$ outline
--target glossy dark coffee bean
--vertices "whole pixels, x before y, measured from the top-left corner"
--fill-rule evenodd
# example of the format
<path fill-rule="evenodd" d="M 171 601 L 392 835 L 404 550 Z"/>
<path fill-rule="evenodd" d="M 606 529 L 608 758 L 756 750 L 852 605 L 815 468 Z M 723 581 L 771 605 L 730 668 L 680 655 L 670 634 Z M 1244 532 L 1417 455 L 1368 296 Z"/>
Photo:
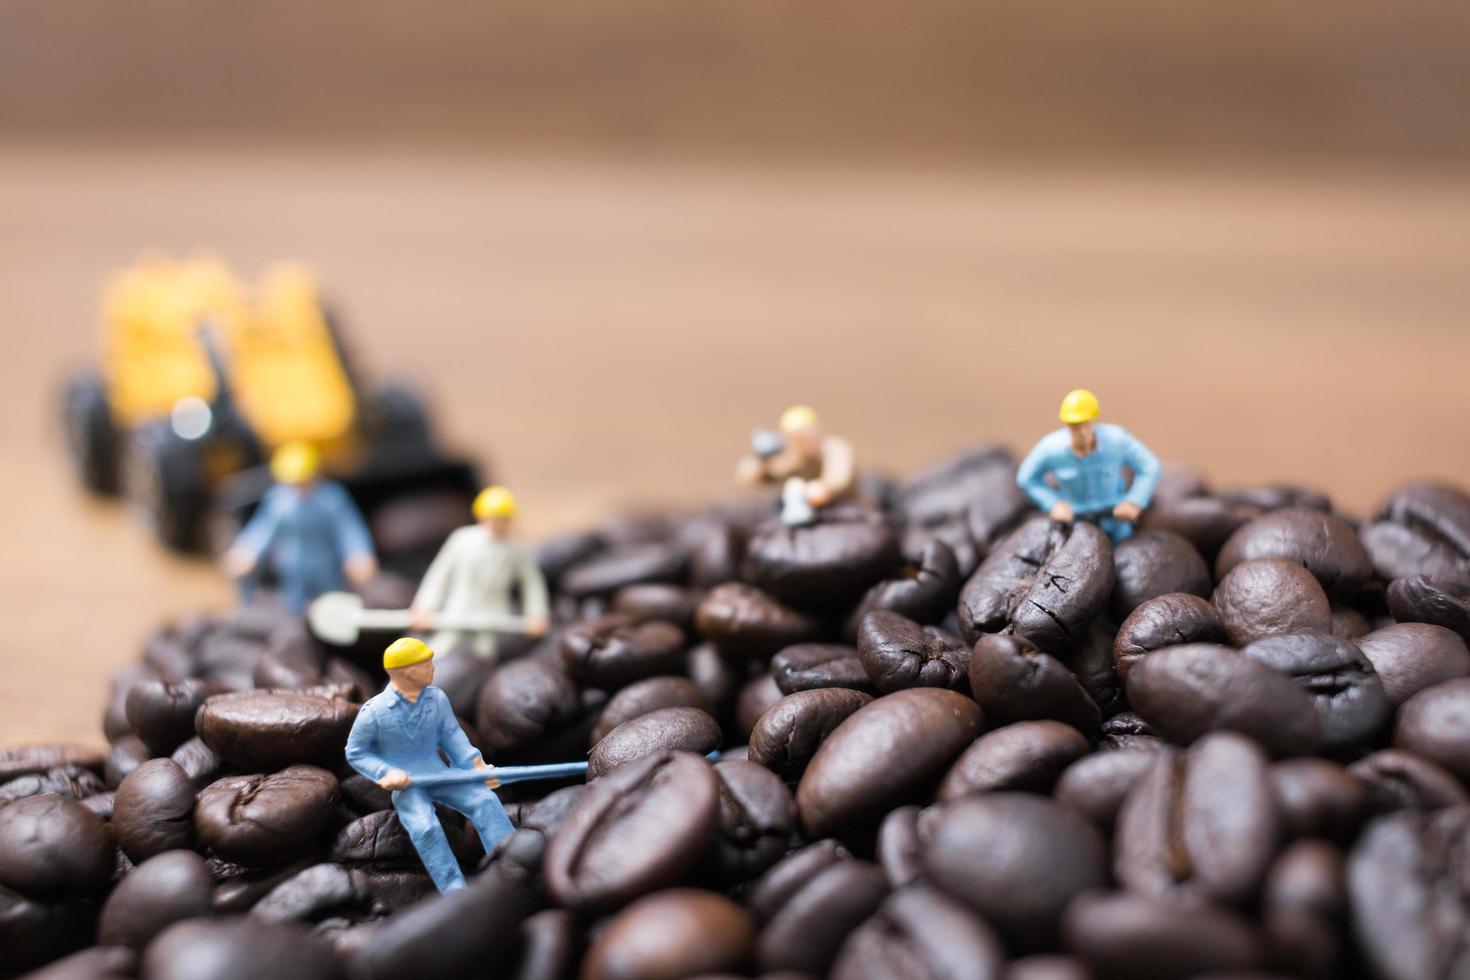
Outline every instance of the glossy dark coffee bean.
<path fill-rule="evenodd" d="M 677 585 L 651 583 L 624 587 L 614 594 L 612 602 L 613 613 L 631 616 L 638 621 L 658 620 L 670 623 L 685 631 L 692 630 L 695 611 L 702 596 L 699 592 Z"/>
<path fill-rule="evenodd" d="M 160 854 L 141 863 L 118 884 L 102 907 L 98 931 L 98 942 L 104 945 L 119 945 L 141 950 L 163 929 L 179 920 L 212 915 L 213 881 L 204 859 L 192 851 L 178 850 Z"/>
<path fill-rule="evenodd" d="M 407 867 L 416 870 L 421 868 L 420 858 L 394 810 L 376 811 L 349 823 L 338 831 L 327 849 L 327 859 L 336 864 L 348 866 L 370 865 L 379 868 Z M 451 848 L 461 861 L 472 864 L 481 853 L 472 829 L 459 827 L 451 822 L 443 822 L 443 828 Z"/>
<path fill-rule="evenodd" d="M 976 500 L 1008 502 L 1018 511 L 1029 508 L 1030 504 L 1015 484 L 1015 462 L 1009 450 L 995 445 L 984 444 L 969 448 L 907 478 L 897 488 L 896 509 L 911 523 L 925 525 L 964 515 Z"/>
<path fill-rule="evenodd" d="M 760 674 L 746 682 L 741 688 L 737 697 L 735 709 L 736 732 L 740 740 L 748 740 L 763 715 L 773 706 L 782 699 L 783 695 L 771 674 L 767 672 Z"/>
<path fill-rule="evenodd" d="M 756 967 L 763 972 L 792 971 L 825 976 L 847 936 L 880 905 L 888 889 L 881 869 L 867 862 L 854 859 L 831 840 L 815 843 L 787 857 L 755 882 L 746 894 L 746 903 L 763 926 L 756 943 Z"/>
<path fill-rule="evenodd" d="M 1320 741 L 1320 724 L 1310 696 L 1290 678 L 1227 647 L 1210 644 L 1191 644 L 1171 647 L 1151 653 L 1131 668 L 1127 688 L 1128 698 L 1139 716 L 1166 738 L 1184 745 L 1213 730 L 1235 731 L 1253 739 L 1275 755 L 1309 754 Z"/>
<path fill-rule="evenodd" d="M 1349 856 L 1347 874 L 1355 939 L 1375 976 L 1401 978 L 1462 976 L 1466 966 L 1464 939 L 1470 916 L 1470 898 L 1465 887 L 1470 872 L 1470 807 L 1460 806 L 1427 814 L 1407 812 L 1380 818 L 1365 829 Z"/>
<path fill-rule="evenodd" d="M 931 687 L 969 692 L 970 644 L 938 627 L 924 626 L 896 612 L 878 611 L 867 614 L 859 624 L 857 636 L 858 657 L 873 685 L 884 693 L 918 687 Z"/>
<path fill-rule="evenodd" d="M 1274 798 L 1286 833 L 1293 837 L 1320 838 L 1342 841 L 1351 840 L 1368 814 L 1368 787 L 1339 764 L 1323 759 L 1301 758 L 1284 760 L 1273 765 L 1270 774 Z"/>
<path fill-rule="evenodd" d="M 119 844 L 134 862 L 141 862 L 167 851 L 192 848 L 195 840 L 193 817 L 196 801 L 194 783 L 177 763 L 167 759 L 154 759 L 143 763 L 122 782 L 115 794 L 111 826 Z"/>
<path fill-rule="evenodd" d="M 743 675 L 737 668 L 720 655 L 712 643 L 705 642 L 696 645 L 688 651 L 686 659 L 686 670 L 688 678 L 695 683 L 711 702 L 711 712 L 718 717 L 727 717 L 738 693 Z M 742 661 L 738 666 L 742 668 L 746 666 Z"/>
<path fill-rule="evenodd" d="M 1374 521 L 1360 528 L 1360 537 L 1372 560 L 1374 571 L 1382 578 L 1388 580 L 1424 575 L 1433 578 L 1470 579 L 1470 496 L 1456 488 L 1442 484 L 1419 482 L 1403 486 L 1390 495 Z"/>
<path fill-rule="evenodd" d="M 1422 622 L 1441 626 L 1453 630 L 1466 642 L 1470 642 L 1470 575 L 1460 578 L 1415 575 L 1390 582 L 1387 591 L 1387 603 L 1392 616 L 1400 622 Z"/>
<path fill-rule="evenodd" d="M 1322 746 L 1329 750 L 1346 750 L 1366 744 L 1381 732 L 1389 721 L 1392 707 L 1372 665 L 1355 644 L 1322 632 L 1292 634 L 1279 634 L 1256 640 L 1242 649 L 1240 655 L 1271 667 L 1291 677 L 1310 695 L 1318 717 Z"/>
<path fill-rule="evenodd" d="M 1470 651 L 1461 637 L 1449 629 L 1424 623 L 1397 623 L 1371 632 L 1356 641 L 1362 652 L 1373 665 L 1391 704 L 1400 705 L 1419 692 L 1442 682 L 1470 675 Z"/>
<path fill-rule="evenodd" d="M 1014 723 L 983 734 L 961 753 L 949 770 L 939 788 L 938 799 L 946 801 L 970 794 L 1010 790 L 1047 794 L 1065 768 L 1089 752 L 1087 739 L 1075 729 L 1058 721 L 1034 720 Z"/>
<path fill-rule="evenodd" d="M 933 889 L 917 885 L 890 895 L 870 918 L 846 938 L 830 976 L 836 980 L 863 980 L 876 976 L 918 980 L 949 978 L 972 980 L 1000 980 L 1004 975 L 1004 950 L 994 931 L 964 905 Z"/>
<path fill-rule="evenodd" d="M 1157 731 L 1134 712 L 1125 711 L 1106 719 L 1103 723 L 1098 745 L 1100 750 L 1120 750 L 1134 748 L 1153 749 L 1162 747 L 1166 744 Z"/>
<path fill-rule="evenodd" d="M 1107 845 L 1098 830 L 1079 813 L 1046 798 L 1018 793 L 995 793 L 968 797 L 941 806 L 933 820 L 922 860 L 929 876 L 941 889 L 962 901 L 998 929 L 1013 951 L 1053 945 L 1063 909 L 1080 893 L 1103 886 L 1107 880 Z"/>
<path fill-rule="evenodd" d="M 0 784 L 22 776 L 45 772 L 60 767 L 77 767 L 100 773 L 106 761 L 106 752 L 99 749 L 78 746 L 41 744 L 20 746 L 0 750 Z"/>
<path fill-rule="evenodd" d="M 432 882 L 419 866 L 410 869 L 350 868 L 331 863 L 323 863 L 306 868 L 278 884 L 250 909 L 252 917 L 271 922 L 319 922 L 332 918 L 352 920 L 372 919 L 392 914 L 436 893 Z"/>
<path fill-rule="evenodd" d="M 1008 963 L 1004 974 L 1005 980 L 1093 980 L 1091 972 L 1081 960 L 1073 957 L 1051 954 L 1035 954 L 1012 960 Z"/>
<path fill-rule="evenodd" d="M 1369 810 L 1381 814 L 1403 810 L 1430 811 L 1470 803 L 1470 796 L 1453 775 L 1439 765 L 1413 752 L 1395 749 L 1383 749 L 1359 759 L 1349 767 L 1350 774 L 1366 787 Z"/>
<path fill-rule="evenodd" d="M 115 801 L 115 792 L 107 791 L 83 798 L 80 802 L 91 811 L 105 821 L 110 823 L 112 817 Z"/>
<path fill-rule="evenodd" d="M 584 718 L 584 703 L 580 693 L 560 658 L 533 656 L 501 665 L 483 685 L 477 698 L 475 721 L 482 740 L 481 747 L 487 758 L 500 765 L 508 759 L 519 759 L 538 747 L 575 728 Z"/>
<path fill-rule="evenodd" d="M 1084 814 L 1103 830 L 1111 831 L 1124 801 L 1132 790 L 1151 769 L 1159 753 L 1153 749 L 1136 748 L 1099 752 L 1080 758 L 1066 768 L 1056 782 L 1054 797 Z"/>
<path fill-rule="evenodd" d="M 657 621 L 637 622 L 630 616 L 618 614 L 582 622 L 563 630 L 560 640 L 560 650 L 572 678 L 583 684 L 611 691 L 646 677 L 679 672 L 683 666 L 685 639 L 681 629 L 669 623 Z"/>
<path fill-rule="evenodd" d="M 1343 943 L 1339 935 L 1338 923 L 1347 907 L 1344 856 L 1335 846 L 1324 841 L 1302 840 L 1287 847 L 1274 864 L 1263 888 L 1262 919 L 1272 962 L 1298 976 L 1327 978 L 1338 975 Z"/>
<path fill-rule="evenodd" d="M 1187 752 L 1160 752 L 1148 772 L 1129 793 L 1118 815 L 1114 844 L 1114 871 L 1119 882 L 1132 891 L 1155 896 L 1184 896 L 1234 904 L 1243 903 L 1254 896 L 1268 869 L 1281 836 L 1281 821 L 1276 809 L 1265 753 L 1248 740 L 1234 733 L 1214 733 L 1201 738 Z"/>
<path fill-rule="evenodd" d="M 197 718 L 198 733 L 207 746 L 233 765 L 246 770 L 269 771 L 297 763 L 337 764 L 359 707 L 344 697 L 328 697 L 305 691 L 275 691 L 257 690 L 217 695 L 206 701 Z"/>
<path fill-rule="evenodd" d="M 26 975 L 27 980 L 133 980 L 136 976 L 138 957 L 136 951 L 123 946 L 99 946 L 74 953 Z"/>
<path fill-rule="evenodd" d="M 553 536 L 542 540 L 533 548 L 533 556 L 538 566 L 550 583 L 556 583 L 565 572 L 576 564 L 593 556 L 605 546 L 606 542 L 601 534 L 591 531 L 578 531 Z"/>
<path fill-rule="evenodd" d="M 183 770 L 196 787 L 206 785 L 211 782 L 223 772 L 224 760 L 196 736 L 181 745 L 168 757 Z"/>
<path fill-rule="evenodd" d="M 1192 643 L 1224 643 L 1226 638 L 1223 625 L 1212 602 L 1196 595 L 1173 593 L 1155 597 L 1139 604 L 1123 621 L 1114 640 L 1113 651 L 1114 662 L 1119 677 L 1126 683 L 1129 670 L 1136 661 L 1153 651 L 1170 646 Z"/>
<path fill-rule="evenodd" d="M 277 980 L 339 980 L 347 975 L 328 947 L 299 927 L 244 918 L 213 921 L 196 919 L 173 924 L 155 939 L 142 955 L 140 974 L 146 980 L 238 980 L 267 976 Z"/>
<path fill-rule="evenodd" d="M 1319 583 L 1304 566 L 1286 559 L 1271 558 L 1244 561 L 1236 565 L 1221 580 L 1212 596 L 1226 636 L 1233 645 L 1242 646 L 1266 635 L 1331 630 L 1330 604 Z"/>
<path fill-rule="evenodd" d="M 875 690 L 856 648 L 840 644 L 818 643 L 804 643 L 787 647 L 771 658 L 770 671 L 783 694 L 791 694 L 798 691 L 832 687 L 849 688 L 874 693 Z"/>
<path fill-rule="evenodd" d="M 95 895 L 105 890 L 112 876 L 115 864 L 114 840 L 107 824 L 77 801 L 60 796 L 45 794 L 22 799 L 0 808 L 0 885 L 33 897 L 79 897 Z"/>
<path fill-rule="evenodd" d="M 3 962 L 6 969 L 19 971 L 41 966 L 82 948 L 92 942 L 94 934 L 95 906 L 92 902 L 73 898 L 31 898 L 0 885 L 0 947 L 4 952 Z"/>
<path fill-rule="evenodd" d="M 712 714 L 716 709 L 713 701 L 706 692 L 693 681 L 682 676 L 657 676 L 639 681 L 621 689 L 608 700 L 591 732 L 591 742 L 596 744 L 615 728 L 638 717 L 663 708 L 685 707 L 698 709 Z"/>
<path fill-rule="evenodd" d="M 1120 622 L 1142 603 L 1164 595 L 1179 593 L 1208 597 L 1214 584 L 1209 570 L 1199 552 L 1189 540 L 1170 531 L 1143 529 L 1113 547 L 1115 580 L 1110 603 L 1114 619 Z"/>
<path fill-rule="evenodd" d="M 1039 516 L 1028 520 L 999 543 L 960 590 L 959 621 L 967 639 L 974 643 L 982 634 L 999 632 L 1008 626 L 1043 651 L 1054 653 L 1065 651 L 1080 639 L 1093 619 L 1105 609 L 1114 584 L 1112 549 L 1104 532 L 1087 523 L 1065 525 Z"/>
<path fill-rule="evenodd" d="M 90 770 L 74 766 L 61 766 L 42 772 L 17 777 L 0 785 L 0 806 L 29 796 L 51 794 L 78 800 L 107 791 L 103 780 Z"/>
<path fill-rule="evenodd" d="M 1063 927 L 1064 947 L 1086 962 L 1097 980 L 1179 980 L 1213 974 L 1253 976 L 1265 959 L 1264 943 L 1258 931 L 1242 916 L 1221 907 L 1123 893 L 1087 895 L 1068 907 Z"/>
<path fill-rule="evenodd" d="M 763 714 L 754 726 L 749 739 L 749 759 L 769 769 L 788 782 L 796 782 L 823 741 L 848 717 L 873 699 L 869 694 L 846 688 L 826 688 L 794 693 L 781 699 Z"/>
<path fill-rule="evenodd" d="M 722 737 L 719 725 L 707 712 L 690 706 L 659 709 L 639 716 L 617 727 L 595 745 L 589 755 L 588 779 L 595 779 L 631 762 L 667 750 L 682 750 L 701 756 L 719 747 Z"/>
<path fill-rule="evenodd" d="M 826 507 L 814 523 L 794 527 L 774 519 L 753 530 L 748 542 L 743 569 L 745 579 L 779 600 L 800 608 L 841 606 L 859 601 L 868 589 L 902 568 L 899 533 L 879 513 L 856 507 Z"/>
<path fill-rule="evenodd" d="M 969 661 L 970 690 L 990 720 L 1000 724 L 1032 719 L 1051 718 L 1088 732 L 1096 732 L 1101 720 L 1099 710 L 1073 673 L 1058 660 L 1037 650 L 1033 645 L 1018 636 L 1007 634 L 986 634 L 976 642 Z"/>
<path fill-rule="evenodd" d="M 781 778 L 764 766 L 746 759 L 717 762 L 714 768 L 719 781 L 720 803 L 718 832 L 703 862 L 703 871 L 720 883 L 732 884 L 753 879 L 781 859 L 790 846 L 796 823 L 796 810 L 791 792 Z"/>
<path fill-rule="evenodd" d="M 829 836 L 875 827 L 889 808 L 911 801 L 928 788 L 983 728 L 983 714 L 973 700 L 951 691 L 930 687 L 897 692 L 872 701 L 848 717 L 823 741 L 801 778 L 796 796 L 802 826 L 810 836 Z M 884 779 L 873 779 L 874 773 L 884 773 Z"/>
<path fill-rule="evenodd" d="M 1369 557 L 1351 526 L 1329 513 L 1308 509 L 1287 508 L 1272 511 L 1254 519 L 1237 530 L 1222 548 L 1215 564 L 1216 577 L 1222 579 L 1239 564 L 1247 560 L 1277 558 L 1290 560 L 1306 566 L 1330 596 L 1345 600 L 1355 597 L 1373 573 Z"/>
<path fill-rule="evenodd" d="M 629 545 L 612 548 L 576 563 L 561 575 L 559 585 L 561 590 L 575 597 L 610 594 L 628 586 L 651 583 L 680 583 L 687 573 L 688 559 L 683 549 L 675 545 L 663 543 Z"/>
<path fill-rule="evenodd" d="M 1092 624 L 1074 647 L 1058 658 L 1077 678 L 1079 683 L 1106 720 L 1128 709 L 1123 685 L 1115 665 L 1112 652 L 1116 631 L 1106 620 L 1100 619 Z"/>
<path fill-rule="evenodd" d="M 746 911 L 731 900 L 713 892 L 694 889 L 669 889 L 641 898 L 610 920 L 597 936 L 583 962 L 580 976 L 585 980 L 676 980 L 701 974 L 743 970 L 749 962 L 755 938 L 755 927 Z"/>
<path fill-rule="evenodd" d="M 151 758 L 152 754 L 145 744 L 135 736 L 128 734 L 114 741 L 108 753 L 108 757 L 103 771 L 105 784 L 114 789 L 121 784 L 122 780 L 141 764 Z"/>
<path fill-rule="evenodd" d="M 958 564 L 953 551 L 943 540 L 911 526 L 903 535 L 901 542 L 901 565 L 894 575 L 875 584 L 866 593 L 849 619 L 848 633 L 855 635 L 858 625 L 867 613 L 883 610 L 897 613 L 922 623 L 937 623 L 953 608 L 962 581 Z"/>
<path fill-rule="evenodd" d="M 766 660 L 780 650 L 792 645 L 817 639 L 823 633 L 820 620 L 785 605 L 761 590 L 739 583 L 729 583 L 713 588 L 701 602 L 696 612 L 696 626 L 701 636 L 712 641 L 724 655 L 739 659 Z"/>
<path fill-rule="evenodd" d="M 891 889 L 901 888 L 921 878 L 924 873 L 922 862 L 922 851 L 926 834 L 921 824 L 931 812 L 913 804 L 891 810 L 881 823 L 875 842 L 875 858 L 882 868 Z"/>
<path fill-rule="evenodd" d="M 666 751 L 638 760 L 590 784 L 548 844 L 545 856 L 546 887 L 560 905 L 581 910 L 616 908 L 649 891 L 679 883 L 703 856 L 717 833 L 719 814 L 719 783 L 710 764 L 695 754 Z"/>
<path fill-rule="evenodd" d="M 1416 753 L 1440 765 L 1460 779 L 1462 783 L 1470 783 L 1470 678 L 1457 678 L 1420 691 L 1404 703 L 1399 711 L 1393 742 L 1399 748 Z"/>
<path fill-rule="evenodd" d="M 1139 526 L 1141 530 L 1165 530 L 1177 534 L 1191 542 L 1206 561 L 1212 560 L 1235 531 L 1261 512 L 1257 509 L 1211 496 L 1196 496 L 1172 500 L 1156 500 L 1140 519 Z"/>
<path fill-rule="evenodd" d="M 1356 609 L 1340 606 L 1332 606 L 1330 631 L 1333 636 L 1354 641 L 1372 631 L 1372 625 L 1368 618 Z"/>
<path fill-rule="evenodd" d="M 564 909 L 550 908 L 530 916 L 520 925 L 516 966 L 509 976 L 510 980 L 561 980 L 572 975 L 580 952 L 577 922 L 573 913 Z"/>
<path fill-rule="evenodd" d="M 1223 499 L 1241 506 L 1253 507 L 1261 511 L 1271 511 L 1287 508 L 1305 509 L 1328 512 L 1332 510 L 1331 500 L 1324 494 L 1311 488 L 1287 483 L 1275 483 L 1259 486 L 1245 487 L 1222 491 L 1217 495 Z"/>
<path fill-rule="evenodd" d="M 224 777 L 200 791 L 193 819 L 199 842 L 227 860 L 258 867 L 282 865 L 312 850 L 316 838 L 331 817 L 339 796 L 337 781 L 329 771 L 310 766 L 292 766 L 273 774 Z"/>

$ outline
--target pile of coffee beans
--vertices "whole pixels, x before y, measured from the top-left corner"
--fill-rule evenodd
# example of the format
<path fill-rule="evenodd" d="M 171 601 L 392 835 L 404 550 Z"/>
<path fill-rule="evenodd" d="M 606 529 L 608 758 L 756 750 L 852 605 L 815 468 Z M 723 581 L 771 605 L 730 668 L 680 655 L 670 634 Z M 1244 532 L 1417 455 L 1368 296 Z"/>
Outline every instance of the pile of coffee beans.
<path fill-rule="evenodd" d="M 1396 489 L 1367 522 L 1337 512 L 1321 493 L 1285 485 L 1215 493 L 1195 472 L 1170 467 L 1136 534 L 1115 546 L 1093 525 L 1051 523 L 1017 492 L 1009 454 L 983 446 L 903 482 L 866 478 L 861 503 L 830 508 L 810 527 L 781 525 L 773 501 L 625 517 L 542 544 L 537 557 L 553 587 L 555 630 L 540 642 L 507 641 L 499 666 L 441 650 L 437 676 L 472 739 L 495 765 L 591 759 L 586 783 L 520 784 L 500 791 L 517 830 L 490 856 L 457 813 L 440 814 L 470 884 L 442 897 L 430 885 L 384 791 L 343 764 L 343 743 L 361 702 L 381 688 L 382 636 L 325 648 L 298 621 L 262 608 L 177 623 L 150 638 L 138 663 L 118 671 L 104 722 L 109 751 L 37 746 L 0 751 L 0 971 L 56 978 L 586 978 L 1012 978 L 1356 977 L 1413 980 L 1470 975 L 1470 495 L 1424 482 Z M 383 576 L 364 591 L 370 606 L 406 606 L 415 583 Z"/>

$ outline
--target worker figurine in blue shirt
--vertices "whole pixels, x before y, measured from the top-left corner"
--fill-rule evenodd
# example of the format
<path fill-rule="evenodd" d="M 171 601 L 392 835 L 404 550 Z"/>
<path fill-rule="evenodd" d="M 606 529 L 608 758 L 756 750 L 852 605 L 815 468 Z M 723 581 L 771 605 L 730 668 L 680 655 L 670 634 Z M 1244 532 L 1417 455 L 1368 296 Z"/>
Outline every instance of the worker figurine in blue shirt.
<path fill-rule="evenodd" d="M 271 458 L 271 472 L 276 481 L 223 558 L 224 568 L 234 579 L 245 579 L 255 573 L 264 557 L 277 578 L 287 609 L 297 615 L 320 594 L 341 590 L 344 575 L 355 585 L 360 585 L 376 574 L 378 566 L 371 537 L 359 510 L 341 484 L 318 478 L 319 451 L 309 443 L 293 442 L 280 447 Z"/>
<path fill-rule="evenodd" d="M 514 829 L 493 789 L 499 786 L 499 779 L 489 774 L 483 784 L 478 782 L 416 787 L 415 778 L 454 770 L 491 769 L 461 730 L 444 691 L 431 685 L 434 675 L 433 650 L 415 638 L 399 638 L 386 649 L 382 662 L 391 680 L 385 689 L 362 705 L 347 739 L 346 759 L 354 769 L 391 792 L 394 808 L 436 887 L 443 892 L 465 887 L 465 880 L 434 809 L 438 802 L 465 815 L 475 827 L 488 855 Z M 440 750 L 450 761 L 448 768 L 440 756 Z"/>
<path fill-rule="evenodd" d="M 1059 414 L 1066 427 L 1045 435 L 1021 463 L 1017 472 L 1017 483 L 1038 507 L 1055 520 L 1066 523 L 1083 520 L 1096 523 L 1115 544 L 1132 535 L 1135 523 L 1151 502 L 1161 473 L 1158 458 L 1122 426 L 1096 422 L 1100 408 L 1095 394 L 1079 388 L 1066 395 Z M 1132 485 L 1125 485 L 1123 469 L 1125 465 L 1133 470 Z M 1048 474 L 1056 481 L 1056 489 L 1045 480 Z"/>

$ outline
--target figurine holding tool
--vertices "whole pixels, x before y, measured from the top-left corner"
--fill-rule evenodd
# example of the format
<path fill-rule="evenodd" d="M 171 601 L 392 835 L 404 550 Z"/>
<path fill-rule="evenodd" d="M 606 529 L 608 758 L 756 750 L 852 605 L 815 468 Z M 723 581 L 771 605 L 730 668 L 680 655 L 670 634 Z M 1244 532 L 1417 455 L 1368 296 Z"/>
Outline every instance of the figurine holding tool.
<path fill-rule="evenodd" d="M 840 437 L 825 434 L 814 410 L 808 406 L 796 405 L 787 409 L 780 418 L 778 432 L 767 429 L 757 430 L 752 437 L 752 453 L 741 459 L 736 472 L 739 482 L 752 486 L 765 482 L 783 482 L 781 520 L 790 526 L 813 523 L 819 510 L 833 503 L 850 498 L 855 492 L 856 468 L 855 452 L 850 442 Z"/>

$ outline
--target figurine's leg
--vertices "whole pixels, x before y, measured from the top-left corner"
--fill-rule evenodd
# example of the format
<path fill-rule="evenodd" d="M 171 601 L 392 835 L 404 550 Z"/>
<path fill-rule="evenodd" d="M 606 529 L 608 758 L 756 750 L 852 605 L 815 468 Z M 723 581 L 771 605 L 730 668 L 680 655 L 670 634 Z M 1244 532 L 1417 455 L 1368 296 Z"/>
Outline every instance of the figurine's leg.
<path fill-rule="evenodd" d="M 1131 537 L 1135 529 L 1135 525 L 1131 522 L 1123 521 L 1107 515 L 1099 520 L 1099 526 L 1108 536 L 1112 544 L 1116 544 Z"/>
<path fill-rule="evenodd" d="M 306 603 L 306 584 L 304 576 L 298 573 L 283 574 L 280 581 L 281 596 L 285 604 L 287 611 L 293 615 L 300 615 L 305 607 Z"/>
<path fill-rule="evenodd" d="M 465 815 L 476 828 L 488 856 L 500 841 L 511 834 L 514 829 L 497 796 L 481 783 L 436 787 L 430 790 L 435 801 L 443 804 Z"/>
<path fill-rule="evenodd" d="M 453 854 L 436 813 L 428 790 L 412 786 L 393 794 L 393 802 L 401 823 L 408 834 L 434 884 L 442 892 L 464 887 L 465 880 L 457 860 Z"/>
<path fill-rule="evenodd" d="M 492 631 L 482 631 L 471 634 L 471 649 L 476 656 L 483 660 L 494 663 L 497 653 L 495 635 Z"/>

